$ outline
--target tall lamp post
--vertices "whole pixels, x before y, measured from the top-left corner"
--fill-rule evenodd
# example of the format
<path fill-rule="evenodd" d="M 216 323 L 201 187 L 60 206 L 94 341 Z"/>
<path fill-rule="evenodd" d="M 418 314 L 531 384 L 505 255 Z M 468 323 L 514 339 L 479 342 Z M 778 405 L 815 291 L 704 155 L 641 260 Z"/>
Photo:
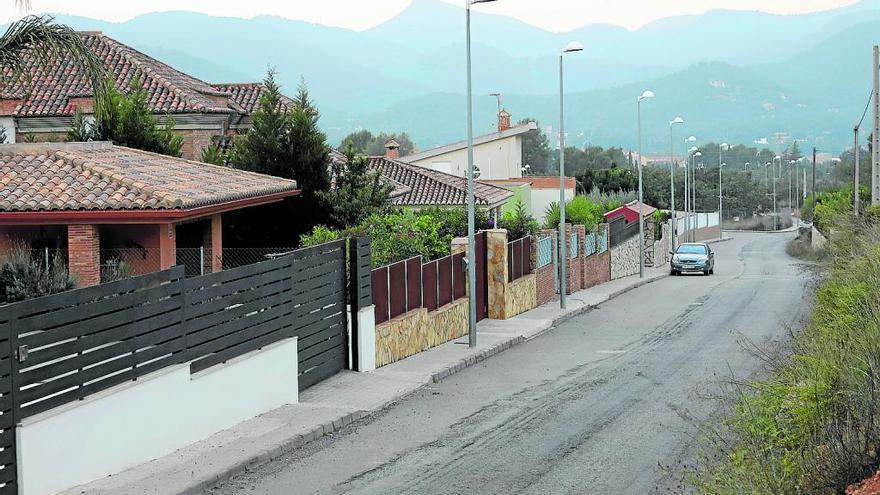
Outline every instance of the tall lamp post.
<path fill-rule="evenodd" d="M 565 154 L 564 109 L 564 81 L 563 62 L 565 54 L 583 51 L 583 45 L 578 42 L 571 42 L 567 46 L 560 54 L 559 59 L 559 85 L 560 107 L 559 115 L 560 119 L 559 160 L 560 195 L 559 204 L 560 215 L 559 232 L 559 245 L 560 261 L 558 269 L 560 270 L 560 308 L 566 309 L 567 269 L 567 254 L 565 238 L 565 181 L 564 164 Z"/>
<path fill-rule="evenodd" d="M 684 195 L 685 204 L 684 209 L 685 216 L 684 220 L 685 232 L 685 242 L 687 242 L 689 238 L 689 234 L 690 220 L 689 216 L 690 200 L 689 202 L 690 194 L 690 190 L 689 181 L 693 179 L 690 177 L 689 166 L 692 154 L 699 149 L 695 146 L 691 146 L 688 150 L 684 165 L 685 167 Z M 685 139 L 685 144 L 696 142 L 697 138 L 692 135 Z"/>
<path fill-rule="evenodd" d="M 656 95 L 651 91 L 646 89 L 637 99 L 637 129 L 639 159 L 638 166 L 638 196 L 639 230 L 640 242 L 639 249 L 640 257 L 639 270 L 640 278 L 644 278 L 645 259 L 645 242 L 644 227 L 643 204 L 643 184 L 642 175 L 643 164 L 641 130 L 641 101 L 647 99 L 652 98 Z"/>
<path fill-rule="evenodd" d="M 690 213 L 693 217 L 693 220 L 690 225 L 688 241 L 693 243 L 696 239 L 696 235 L 695 231 L 697 230 L 698 226 L 696 215 L 696 159 L 702 156 L 702 152 L 697 150 L 692 154 L 691 165 L 691 178 L 690 185 L 691 189 L 689 192 L 690 206 L 689 204 Z"/>
<path fill-rule="evenodd" d="M 466 70 L 467 102 L 467 158 L 468 162 L 467 177 L 468 238 L 467 264 L 469 293 L 469 316 L 468 323 L 469 347 L 476 347 L 477 310 L 476 305 L 476 281 L 475 226 L 474 174 L 473 129 L 472 88 L 471 37 L 471 5 L 494 2 L 496 0 L 465 0 L 466 12 Z"/>
<path fill-rule="evenodd" d="M 719 239 L 723 239 L 723 200 L 722 177 L 722 168 L 727 165 L 723 162 L 719 164 Z"/>
<path fill-rule="evenodd" d="M 674 147 L 673 126 L 679 124 L 684 124 L 684 119 L 679 116 L 669 122 L 670 134 L 670 182 L 671 212 L 673 220 L 671 227 L 671 236 L 672 240 L 671 245 L 672 251 L 675 251 L 676 245 L 676 240 L 677 214 L 675 206 L 675 193 L 674 170 L 677 164 L 674 155 Z"/>

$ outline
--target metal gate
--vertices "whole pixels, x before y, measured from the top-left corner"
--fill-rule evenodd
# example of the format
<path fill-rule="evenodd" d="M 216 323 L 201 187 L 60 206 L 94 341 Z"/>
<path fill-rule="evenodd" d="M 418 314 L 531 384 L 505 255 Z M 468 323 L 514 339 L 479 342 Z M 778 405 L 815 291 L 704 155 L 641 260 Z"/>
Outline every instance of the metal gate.
<path fill-rule="evenodd" d="M 294 333 L 298 338 L 299 388 L 304 389 L 325 379 L 346 368 L 348 363 L 346 280 L 346 240 L 342 240 L 293 251 L 293 298 L 294 308 L 292 318 L 295 328 Z"/>
<path fill-rule="evenodd" d="M 0 495 L 17 495 L 18 491 L 16 457 L 15 408 L 13 397 L 13 356 L 11 336 L 11 325 L 7 316 L 9 312 L 0 311 Z"/>
<path fill-rule="evenodd" d="M 476 287 L 477 285 L 476 298 L 477 307 L 476 309 L 477 321 L 487 318 L 488 314 L 487 308 L 488 300 L 487 260 L 487 233 L 484 231 L 476 234 L 475 238 L 476 278 Z"/>

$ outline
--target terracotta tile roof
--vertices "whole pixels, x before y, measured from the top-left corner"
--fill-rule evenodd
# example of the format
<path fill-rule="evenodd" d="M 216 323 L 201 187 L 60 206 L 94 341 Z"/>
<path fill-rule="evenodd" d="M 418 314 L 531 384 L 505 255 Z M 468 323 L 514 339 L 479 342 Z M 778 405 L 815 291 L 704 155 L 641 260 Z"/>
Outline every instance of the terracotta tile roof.
<path fill-rule="evenodd" d="M 466 180 L 460 177 L 380 156 L 371 158 L 371 166 L 379 170 L 383 176 L 410 188 L 409 192 L 394 199 L 394 203 L 403 206 L 466 206 Z M 513 196 L 512 192 L 503 188 L 483 183 L 475 182 L 475 201 L 477 205 L 492 207 L 499 206 Z"/>
<path fill-rule="evenodd" d="M 286 192 L 293 194 L 297 189 L 294 181 L 135 150 L 102 143 L 76 143 L 72 144 L 0 145 L 0 215 L 4 212 L 71 210 L 108 210 L 187 209 Z"/>
<path fill-rule="evenodd" d="M 241 113 L 245 111 L 231 95 L 203 81 L 191 76 L 100 33 L 80 33 L 85 43 L 99 58 L 118 89 L 128 91 L 133 77 L 140 76 L 143 88 L 147 91 L 150 108 L 157 113 Z M 16 100 L 28 98 L 10 113 L 16 116 L 55 116 L 72 114 L 76 106 L 72 98 L 91 97 L 93 93 L 88 79 L 67 59 L 59 60 L 48 68 L 37 66 L 33 57 L 29 57 L 33 63 L 29 69 L 32 81 L 29 86 L 13 78 L 9 68 L 2 68 L 8 84 L 0 91 L 0 98 Z"/>
<path fill-rule="evenodd" d="M 219 91 L 229 94 L 230 99 L 240 106 L 244 113 L 250 114 L 254 111 L 265 88 L 262 83 L 234 83 L 230 84 L 214 84 L 213 87 Z M 293 107 L 293 100 L 287 97 L 282 95 L 279 105 L 280 108 L 286 110 Z"/>
<path fill-rule="evenodd" d="M 559 189 L 559 176 L 527 176 L 520 178 L 497 179 L 491 180 L 481 180 L 480 182 L 495 184 L 530 184 L 533 189 Z M 576 179 L 573 177 L 565 177 L 565 185 L 566 189 L 574 189 L 576 186 Z"/>

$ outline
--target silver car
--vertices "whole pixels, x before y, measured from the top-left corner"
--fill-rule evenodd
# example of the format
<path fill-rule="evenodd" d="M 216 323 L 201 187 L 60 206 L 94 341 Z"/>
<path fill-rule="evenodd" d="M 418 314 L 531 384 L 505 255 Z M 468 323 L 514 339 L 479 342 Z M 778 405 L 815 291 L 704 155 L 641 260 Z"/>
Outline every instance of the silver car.
<path fill-rule="evenodd" d="M 671 252 L 672 257 L 670 261 L 672 276 L 687 272 L 701 272 L 706 275 L 710 275 L 714 273 L 714 267 L 715 263 L 714 254 L 708 244 L 702 243 L 685 243 L 678 246 L 675 252 Z"/>

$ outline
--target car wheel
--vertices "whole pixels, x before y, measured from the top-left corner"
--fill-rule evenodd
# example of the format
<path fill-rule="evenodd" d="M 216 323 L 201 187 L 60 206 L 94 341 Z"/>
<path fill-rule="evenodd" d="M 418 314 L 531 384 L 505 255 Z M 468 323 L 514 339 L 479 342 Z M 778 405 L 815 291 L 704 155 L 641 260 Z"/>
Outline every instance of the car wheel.
<path fill-rule="evenodd" d="M 707 269 L 708 270 L 704 270 L 704 272 L 703 272 L 705 276 L 709 276 L 711 272 Z"/>
<path fill-rule="evenodd" d="M 677 276 L 678 274 L 678 272 L 674 269 L 670 271 L 670 275 L 673 276 Z"/>
<path fill-rule="evenodd" d="M 714 275 L 714 266 L 711 270 L 710 268 L 709 275 Z"/>

